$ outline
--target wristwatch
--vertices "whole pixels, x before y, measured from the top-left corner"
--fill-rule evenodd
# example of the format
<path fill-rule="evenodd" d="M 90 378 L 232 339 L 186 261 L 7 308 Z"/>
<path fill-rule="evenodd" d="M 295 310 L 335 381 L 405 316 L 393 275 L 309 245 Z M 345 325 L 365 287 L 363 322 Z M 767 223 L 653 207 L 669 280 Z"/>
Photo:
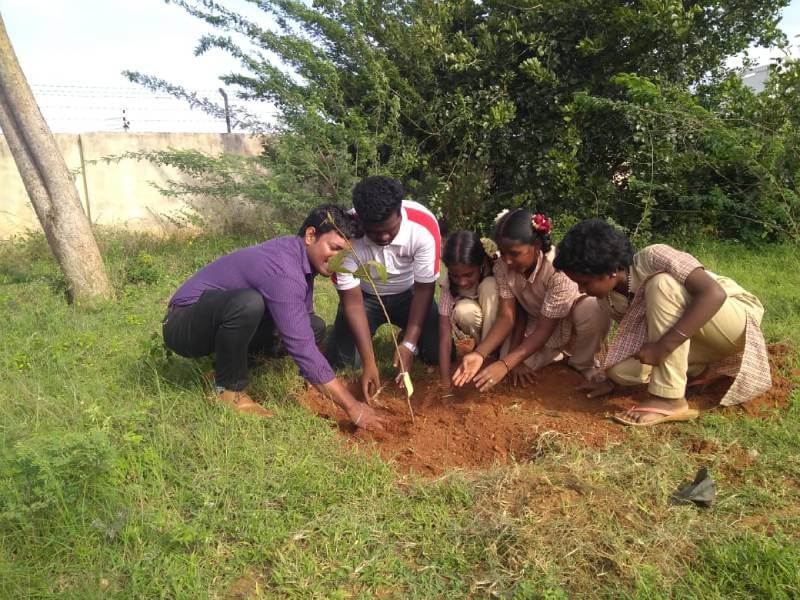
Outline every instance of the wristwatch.
<path fill-rule="evenodd" d="M 419 351 L 417 346 L 414 344 L 408 341 L 404 340 L 403 342 L 402 340 L 402 345 L 408 349 L 414 356 L 417 356 Z"/>

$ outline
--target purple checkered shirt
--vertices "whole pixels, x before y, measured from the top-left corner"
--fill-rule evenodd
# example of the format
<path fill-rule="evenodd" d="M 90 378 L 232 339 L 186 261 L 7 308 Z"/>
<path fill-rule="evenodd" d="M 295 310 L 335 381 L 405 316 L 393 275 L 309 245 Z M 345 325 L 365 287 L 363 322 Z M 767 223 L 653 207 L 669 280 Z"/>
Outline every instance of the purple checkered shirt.
<path fill-rule="evenodd" d="M 260 293 L 290 356 L 295 360 L 303 376 L 312 384 L 328 383 L 335 378 L 333 370 L 317 347 L 309 317 L 313 309 L 313 288 L 315 273 L 311 268 L 302 238 L 294 235 L 278 238 L 228 254 L 201 269 L 180 287 L 170 301 L 170 305 L 185 306 L 195 303 L 205 290 L 221 290 L 254 289 Z"/>

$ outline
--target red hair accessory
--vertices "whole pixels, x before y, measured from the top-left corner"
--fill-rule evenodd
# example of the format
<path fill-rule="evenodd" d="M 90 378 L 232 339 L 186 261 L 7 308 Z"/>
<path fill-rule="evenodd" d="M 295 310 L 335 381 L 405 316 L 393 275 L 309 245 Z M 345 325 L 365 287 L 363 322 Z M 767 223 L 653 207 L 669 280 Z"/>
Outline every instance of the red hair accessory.
<path fill-rule="evenodd" d="M 541 213 L 533 214 L 531 221 L 532 227 L 536 230 L 541 232 L 545 234 L 549 234 L 552 230 L 552 226 L 551 222 L 545 215 Z"/>

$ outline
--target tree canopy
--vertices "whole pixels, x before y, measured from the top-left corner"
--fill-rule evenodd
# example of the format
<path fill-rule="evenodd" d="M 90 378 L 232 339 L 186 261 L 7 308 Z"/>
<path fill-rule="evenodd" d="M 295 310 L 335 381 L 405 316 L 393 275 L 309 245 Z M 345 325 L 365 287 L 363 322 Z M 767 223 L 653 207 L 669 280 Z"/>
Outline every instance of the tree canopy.
<path fill-rule="evenodd" d="M 779 12 L 789 0 L 652 0 L 636 1 L 582 0 L 251 0 L 265 15 L 257 23 L 221 3 L 208 0 L 172 0 L 191 14 L 208 22 L 217 31 L 200 39 L 197 54 L 220 48 L 239 59 L 243 71 L 222 76 L 224 83 L 237 87 L 240 97 L 273 102 L 280 112 L 279 134 L 267 147 L 265 158 L 275 178 L 268 200 L 279 203 L 294 198 L 346 200 L 355 178 L 379 172 L 402 178 L 412 194 L 456 225 L 480 227 L 500 208 L 525 204 L 555 214 L 608 217 L 639 233 L 676 222 L 663 216 L 669 211 L 718 231 L 737 224 L 724 215 L 740 215 L 759 233 L 790 232 L 797 211 L 796 186 L 797 144 L 788 124 L 797 124 L 796 110 L 768 116 L 766 107 L 782 100 L 749 92 L 724 66 L 725 59 L 752 46 L 787 44 L 778 26 Z M 132 72 L 130 78 L 151 87 L 184 93 L 169 83 Z M 763 199 L 780 188 L 780 211 Z M 776 129 L 787 136 L 777 147 L 767 139 Z M 761 149 L 771 144 L 771 153 L 766 164 Z"/>

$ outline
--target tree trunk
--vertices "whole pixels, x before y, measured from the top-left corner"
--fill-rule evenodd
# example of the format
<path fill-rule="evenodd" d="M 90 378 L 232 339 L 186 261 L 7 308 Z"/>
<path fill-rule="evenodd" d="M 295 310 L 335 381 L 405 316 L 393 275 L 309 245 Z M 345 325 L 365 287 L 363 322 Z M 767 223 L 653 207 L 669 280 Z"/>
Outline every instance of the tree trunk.
<path fill-rule="evenodd" d="M 0 15 L 0 125 L 50 247 L 67 281 L 69 300 L 79 301 L 100 298 L 110 298 L 113 294 L 90 224 L 83 210 L 73 178 L 37 105 L 11 45 L 3 20 Z"/>

